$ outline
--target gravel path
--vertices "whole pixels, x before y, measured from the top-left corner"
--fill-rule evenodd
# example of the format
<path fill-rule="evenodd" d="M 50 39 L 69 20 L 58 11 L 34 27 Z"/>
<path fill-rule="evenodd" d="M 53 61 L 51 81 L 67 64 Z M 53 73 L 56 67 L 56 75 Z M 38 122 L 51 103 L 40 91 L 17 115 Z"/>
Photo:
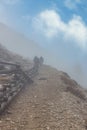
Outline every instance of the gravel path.
<path fill-rule="evenodd" d="M 86 103 L 82 102 L 81 101 L 80 99 L 69 93 L 65 91 L 65 87 L 66 87 L 63 83 L 60 78 L 61 72 L 57 72 L 56 69 L 53 69 L 49 67 L 46 66 L 41 68 L 38 76 L 34 79 L 34 83 L 30 85 L 25 86 L 25 87 L 20 93 L 9 106 L 8 108 L 2 116 L 0 116 L 0 130 L 86 130 L 86 124 L 85 120 L 83 116 L 84 114 L 87 115 L 86 109 L 87 111 Z"/>

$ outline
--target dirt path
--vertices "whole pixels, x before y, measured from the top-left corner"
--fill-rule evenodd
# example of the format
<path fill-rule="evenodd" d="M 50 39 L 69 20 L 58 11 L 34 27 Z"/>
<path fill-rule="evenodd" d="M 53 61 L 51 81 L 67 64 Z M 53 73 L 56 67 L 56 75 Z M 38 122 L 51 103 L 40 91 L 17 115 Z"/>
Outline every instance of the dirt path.
<path fill-rule="evenodd" d="M 64 86 L 60 80 L 60 76 L 59 75 L 54 68 L 53 70 L 50 68 L 46 67 L 42 67 L 39 74 L 34 80 L 34 84 L 28 85 L 26 86 L 14 100 L 10 105 L 8 109 L 5 113 L 5 114 L 0 117 L 0 130 L 86 130 L 85 124 L 83 119 L 82 115 L 79 115 L 79 111 L 78 108 L 84 107 L 82 103 L 78 104 L 77 105 L 77 100 L 73 95 L 73 99 L 72 101 L 72 96 L 70 96 L 70 94 L 63 91 Z"/>

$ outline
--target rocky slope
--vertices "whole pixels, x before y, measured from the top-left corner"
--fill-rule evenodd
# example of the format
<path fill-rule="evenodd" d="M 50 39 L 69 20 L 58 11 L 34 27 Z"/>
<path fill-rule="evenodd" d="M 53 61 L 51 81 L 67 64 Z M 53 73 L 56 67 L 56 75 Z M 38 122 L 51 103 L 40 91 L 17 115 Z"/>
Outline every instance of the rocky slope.
<path fill-rule="evenodd" d="M 30 69 L 32 66 L 32 61 L 28 59 L 24 58 L 23 57 L 8 50 L 3 46 L 2 45 L 1 43 L 0 46 L 0 61 L 4 61 L 11 62 L 19 64 L 24 68 L 26 69 Z"/>
<path fill-rule="evenodd" d="M 0 116 L 0 129 L 3 130 L 86 130 L 87 128 L 87 100 L 86 95 L 87 97 L 87 92 L 82 88 L 73 80 L 65 73 L 44 65 L 40 68 L 39 73 L 35 79 L 33 84 L 25 86 L 25 87 L 20 93 L 13 101 L 5 112 L 4 115 Z"/>

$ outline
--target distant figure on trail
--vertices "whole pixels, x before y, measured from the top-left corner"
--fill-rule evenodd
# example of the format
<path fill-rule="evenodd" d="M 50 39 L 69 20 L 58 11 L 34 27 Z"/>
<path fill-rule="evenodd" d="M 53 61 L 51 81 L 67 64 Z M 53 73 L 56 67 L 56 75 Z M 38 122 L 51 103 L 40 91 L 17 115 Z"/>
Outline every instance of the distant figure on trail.
<path fill-rule="evenodd" d="M 45 59 L 41 56 L 39 59 L 36 55 L 33 60 L 34 62 L 34 68 L 38 69 L 40 65 L 41 66 L 43 64 L 44 60 Z"/>
<path fill-rule="evenodd" d="M 40 66 L 41 65 L 44 63 L 44 59 L 41 55 L 39 62 L 40 62 Z"/>
<path fill-rule="evenodd" d="M 36 56 L 35 55 L 33 62 L 34 60 L 34 66 L 39 67 L 39 58 Z"/>

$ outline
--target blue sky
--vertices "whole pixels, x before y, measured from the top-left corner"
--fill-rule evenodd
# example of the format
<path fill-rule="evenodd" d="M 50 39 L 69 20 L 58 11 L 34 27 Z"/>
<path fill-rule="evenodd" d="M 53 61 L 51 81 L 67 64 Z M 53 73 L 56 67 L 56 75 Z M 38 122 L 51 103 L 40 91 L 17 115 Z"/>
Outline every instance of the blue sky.
<path fill-rule="evenodd" d="M 52 53 L 56 59 L 56 60 L 61 59 L 61 66 L 62 66 L 71 73 L 75 71 L 78 74 L 74 76 L 80 75 L 83 75 L 86 77 L 86 73 L 87 73 L 86 69 L 87 63 L 87 16 L 86 18 L 87 12 L 87 0 L 0 0 L 0 21 L 15 29 L 15 30 L 19 32 L 24 33 L 24 35 L 30 39 L 32 39 L 38 43 L 38 44 Z M 56 66 L 58 67 L 58 62 Z M 82 78 L 81 76 L 78 79 Z M 74 74 L 75 73 L 71 74 L 74 75 Z"/>

